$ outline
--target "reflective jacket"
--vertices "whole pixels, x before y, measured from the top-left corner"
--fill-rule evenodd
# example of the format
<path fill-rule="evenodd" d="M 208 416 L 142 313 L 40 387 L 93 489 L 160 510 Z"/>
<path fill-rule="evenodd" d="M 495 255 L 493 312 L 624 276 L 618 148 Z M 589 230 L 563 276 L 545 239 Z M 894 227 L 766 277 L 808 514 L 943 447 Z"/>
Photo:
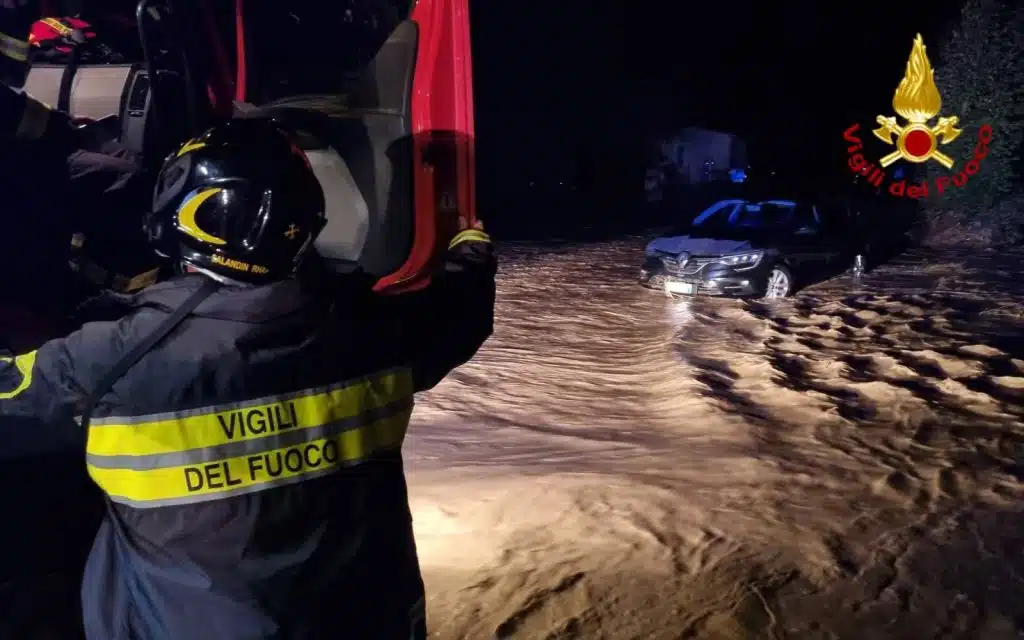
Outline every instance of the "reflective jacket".
<path fill-rule="evenodd" d="M 133 311 L 118 321 L 87 323 L 76 333 L 0 363 L 0 445 L 4 456 L 76 448 L 83 450 L 89 474 L 107 497 L 107 513 L 87 562 L 82 597 L 87 636 L 94 640 L 301 638 L 410 638 L 424 635 L 423 596 L 400 451 L 417 390 L 431 385 L 474 353 L 492 329 L 495 264 L 486 234 L 469 231 L 461 233 L 414 324 L 383 306 L 367 287 L 333 288 L 330 294 L 300 278 L 253 288 L 225 287 L 212 294 L 174 331 L 147 354 L 101 398 L 85 433 L 75 420 L 87 395 L 131 347 L 146 337 L 205 281 L 196 273 L 153 286 L 123 301 Z"/>

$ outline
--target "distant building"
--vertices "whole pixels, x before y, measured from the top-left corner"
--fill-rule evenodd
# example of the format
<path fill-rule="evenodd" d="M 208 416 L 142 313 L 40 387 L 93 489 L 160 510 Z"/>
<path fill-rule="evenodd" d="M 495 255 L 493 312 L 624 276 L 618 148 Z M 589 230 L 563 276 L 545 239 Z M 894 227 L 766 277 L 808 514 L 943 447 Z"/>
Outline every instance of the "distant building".
<path fill-rule="evenodd" d="M 747 165 L 747 155 L 745 143 L 735 135 L 693 127 L 688 127 L 661 143 L 663 156 L 675 164 L 679 173 L 690 183 L 698 183 L 717 180 L 727 180 L 730 169 L 745 169 Z"/>
<path fill-rule="evenodd" d="M 657 156 L 647 172 L 645 186 L 649 202 L 660 202 L 667 192 L 686 185 L 697 185 L 706 183 L 736 181 L 737 170 L 745 173 L 748 167 L 746 143 L 736 135 L 694 127 L 688 127 L 667 138 L 657 141 Z"/>

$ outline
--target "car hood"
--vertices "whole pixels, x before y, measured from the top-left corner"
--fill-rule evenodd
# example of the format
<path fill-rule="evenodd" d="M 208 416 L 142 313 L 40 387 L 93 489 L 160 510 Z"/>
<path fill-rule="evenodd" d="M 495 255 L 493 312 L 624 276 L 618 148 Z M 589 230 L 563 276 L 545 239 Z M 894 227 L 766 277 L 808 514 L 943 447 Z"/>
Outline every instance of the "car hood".
<path fill-rule="evenodd" d="M 695 237 L 691 235 L 679 235 L 681 236 L 664 237 L 653 240 L 647 245 L 647 254 L 660 253 L 677 255 L 685 251 L 694 256 L 707 255 L 720 255 L 734 253 L 755 248 L 753 243 L 749 240 L 702 237 Z"/>

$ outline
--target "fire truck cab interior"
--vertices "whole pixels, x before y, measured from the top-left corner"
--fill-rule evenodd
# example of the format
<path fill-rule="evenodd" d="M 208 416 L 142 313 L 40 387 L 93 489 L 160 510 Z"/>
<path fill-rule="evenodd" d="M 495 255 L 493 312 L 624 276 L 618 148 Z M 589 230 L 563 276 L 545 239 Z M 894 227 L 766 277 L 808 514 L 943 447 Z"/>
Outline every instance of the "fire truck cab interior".
<path fill-rule="evenodd" d="M 25 83 L 26 92 L 75 116 L 92 120 L 86 127 L 97 144 L 112 139 L 141 156 L 144 164 L 153 170 L 174 147 L 221 118 L 271 115 L 296 129 L 326 194 L 328 223 L 316 246 L 340 270 L 356 264 L 378 279 L 377 291 L 399 293 L 425 287 L 438 246 L 455 232 L 460 220 L 475 220 L 473 184 L 473 117 L 467 0 L 349 0 L 328 4 L 299 0 L 279 4 L 238 0 L 140 0 L 130 16 L 131 2 L 75 2 L 94 34 L 71 45 L 40 50 Z M 72 15 L 55 6 L 51 15 Z"/>
<path fill-rule="evenodd" d="M 434 260 L 461 223 L 473 222 L 473 115 L 467 0 L 343 0 L 335 4 L 296 0 L 285 3 L 234 0 L 95 0 L 80 8 L 49 7 L 45 16 L 81 15 L 114 56 L 87 43 L 78 47 L 56 47 L 37 58 L 24 88 L 36 98 L 93 121 L 85 127 L 97 146 L 115 140 L 140 155 L 143 164 L 154 169 L 173 148 L 218 120 L 238 115 L 273 115 L 296 128 L 326 193 L 329 222 L 317 248 L 341 270 L 356 264 L 377 278 L 376 289 L 413 321 Z M 64 576 L 72 595 L 102 509 L 78 455 L 3 459 L 0 480 L 10 486 L 31 486 L 33 490 L 8 492 L 0 507 L 13 525 L 5 530 L 5 544 L 20 551 L 0 557 L 0 637 L 31 637 L 16 620 L 45 618 L 53 602 L 36 590 L 42 576 Z M 31 347 L 59 332 L 37 313 L 20 324 L 0 315 L 0 342 Z M 104 215 L 94 203 L 73 203 L 76 215 Z M 46 181 L 25 175 L 28 190 L 44 188 Z M 150 203 L 138 202 L 139 223 Z"/>

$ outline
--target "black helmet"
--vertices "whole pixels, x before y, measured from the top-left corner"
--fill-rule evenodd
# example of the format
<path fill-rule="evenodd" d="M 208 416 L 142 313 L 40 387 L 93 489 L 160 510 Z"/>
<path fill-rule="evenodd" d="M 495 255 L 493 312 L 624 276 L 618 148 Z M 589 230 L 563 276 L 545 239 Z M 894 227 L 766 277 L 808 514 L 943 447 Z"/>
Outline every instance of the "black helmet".
<path fill-rule="evenodd" d="M 262 283 L 287 278 L 295 272 L 304 253 L 326 224 L 324 194 L 304 152 L 294 144 L 291 134 L 273 119 L 237 119 L 215 127 L 187 142 L 165 160 L 154 190 L 153 207 L 143 226 L 158 254 L 236 281 Z"/>

